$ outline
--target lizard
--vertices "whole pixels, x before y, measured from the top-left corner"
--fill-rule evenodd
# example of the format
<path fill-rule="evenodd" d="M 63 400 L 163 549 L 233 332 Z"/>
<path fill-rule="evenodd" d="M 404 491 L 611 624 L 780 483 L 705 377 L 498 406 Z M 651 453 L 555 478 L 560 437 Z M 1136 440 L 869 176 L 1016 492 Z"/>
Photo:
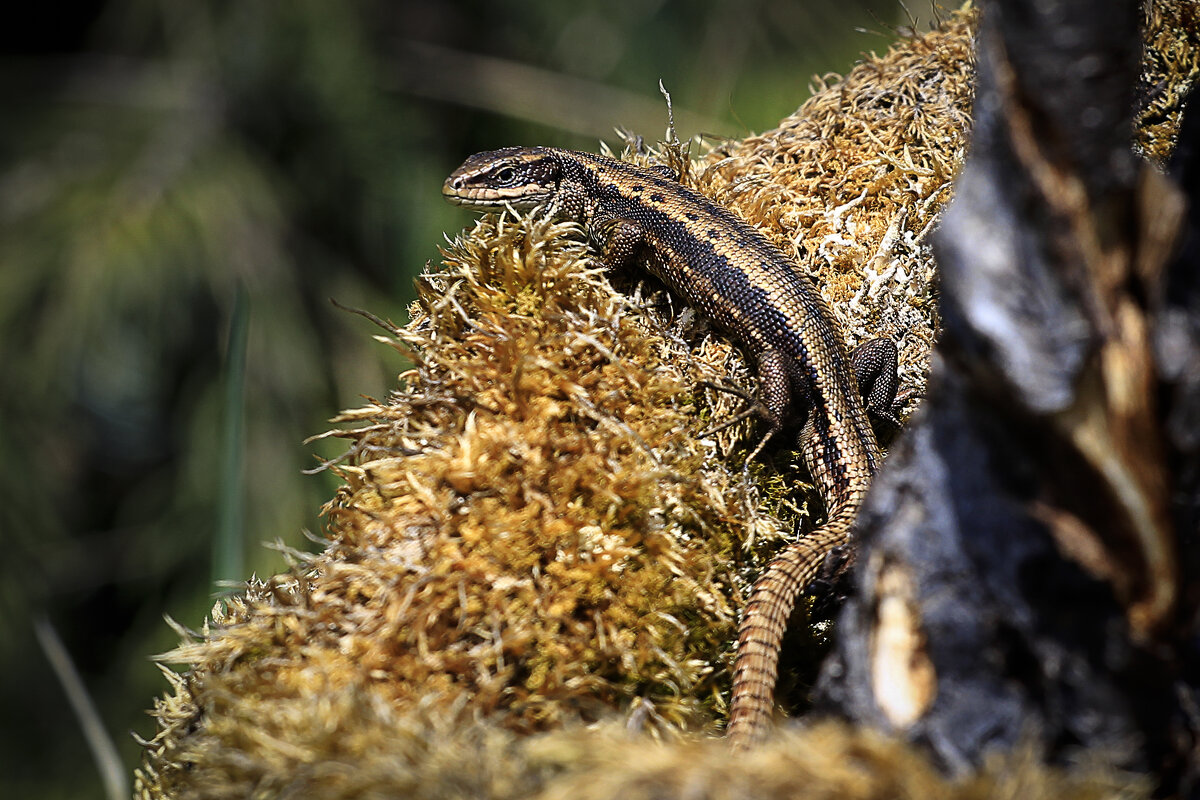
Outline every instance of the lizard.
<path fill-rule="evenodd" d="M 444 181 L 443 197 L 451 203 L 471 209 L 533 211 L 581 223 L 608 268 L 622 268 L 640 260 L 670 289 L 733 337 L 757 364 L 758 398 L 747 410 L 765 419 L 767 430 L 747 459 L 748 464 L 784 426 L 800 423 L 799 448 L 828 511 L 825 523 L 780 551 L 753 585 L 739 627 L 726 737 L 740 751 L 763 737 L 771 720 L 781 641 L 797 599 L 823 569 L 827 556 L 851 542 L 851 528 L 864 494 L 883 457 L 866 408 L 887 419 L 896 393 L 897 347 L 888 339 L 870 339 L 850 355 L 829 307 L 810 280 L 762 233 L 729 210 L 681 184 L 668 166 L 640 167 L 606 156 L 549 147 L 511 147 L 472 155 Z"/>

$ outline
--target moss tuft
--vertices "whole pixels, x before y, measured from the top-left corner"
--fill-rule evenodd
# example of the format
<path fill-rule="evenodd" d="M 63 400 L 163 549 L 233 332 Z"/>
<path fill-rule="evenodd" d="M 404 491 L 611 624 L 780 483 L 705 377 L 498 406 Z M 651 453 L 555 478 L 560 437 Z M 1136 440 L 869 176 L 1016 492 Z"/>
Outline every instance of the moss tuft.
<path fill-rule="evenodd" d="M 721 694 L 742 589 L 779 533 L 777 520 L 747 504 L 739 470 L 729 470 L 717 441 L 699 436 L 715 412 L 695 393 L 698 380 L 718 380 L 740 356 L 696 325 L 668 328 L 649 303 L 635 303 L 613 290 L 574 228 L 537 219 L 489 216 L 445 250 L 443 267 L 423 275 L 410 324 L 382 338 L 416 362 L 389 398 L 339 415 L 336 434 L 352 441 L 344 463 L 332 466 L 346 482 L 327 506 L 329 546 L 285 576 L 250 585 L 244 595 L 214 610 L 212 630 L 162 658 L 191 666 L 190 676 L 156 710 L 163 728 L 151 746 L 146 772 L 164 788 L 195 773 L 179 739 L 203 739 L 209 752 L 245 750 L 247 734 L 230 716 L 253 718 L 268 726 L 295 703 L 348 692 L 397 709 L 424 708 L 431 720 L 455 718 L 463 709 L 495 726 L 526 733 L 623 712 L 648 731 L 711 730 L 723 709 Z M 754 532 L 758 548 L 743 548 Z"/>
<path fill-rule="evenodd" d="M 929 235 L 951 195 L 953 181 L 964 159 L 970 130 L 974 72 L 973 29 L 977 15 L 967 5 L 932 32 L 901 38 L 883 56 L 866 58 L 844 77 L 832 74 L 816 79 L 813 96 L 775 129 L 716 149 L 706 157 L 697 178 L 701 187 L 766 232 L 786 252 L 794 255 L 826 297 L 851 346 L 880 335 L 892 339 L 900 348 L 900 374 L 903 385 L 923 389 L 936 328 L 933 294 L 935 270 Z"/>
<path fill-rule="evenodd" d="M 1173 150 L 1178 133 L 1184 107 L 1200 76 L 1200 5 L 1184 0 L 1152 0 L 1145 4 L 1143 12 L 1143 38 L 1146 46 L 1143 58 L 1143 68 L 1139 86 L 1138 108 L 1135 117 L 1135 143 L 1144 156 L 1161 166 L 1166 164 Z"/>

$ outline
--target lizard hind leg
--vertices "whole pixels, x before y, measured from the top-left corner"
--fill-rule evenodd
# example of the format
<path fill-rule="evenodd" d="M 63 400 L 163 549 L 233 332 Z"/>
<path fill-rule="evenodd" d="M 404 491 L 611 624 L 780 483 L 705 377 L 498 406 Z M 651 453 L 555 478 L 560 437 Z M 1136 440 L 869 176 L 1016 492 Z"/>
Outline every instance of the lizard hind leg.
<path fill-rule="evenodd" d="M 901 426 L 896 414 L 908 395 L 898 400 L 897 391 L 899 387 L 897 346 L 888 338 L 874 338 L 861 343 L 851 352 L 850 357 L 860 392 L 869 415 L 876 420 L 882 420 L 898 431 Z"/>
<path fill-rule="evenodd" d="M 755 397 L 735 387 L 716 384 L 707 381 L 701 382 L 703 386 L 738 397 L 744 401 L 744 407 L 732 417 L 708 430 L 702 435 L 709 436 L 724 430 L 752 416 L 760 417 L 769 427 L 745 459 L 744 469 L 748 470 L 749 466 L 764 449 L 770 440 L 783 429 L 794 406 L 791 373 L 787 357 L 778 350 L 765 350 L 758 359 L 759 396 Z"/>
<path fill-rule="evenodd" d="M 789 358 L 779 350 L 768 349 L 759 354 L 758 367 L 760 405 L 769 426 L 767 431 L 747 457 L 746 464 L 750 463 L 759 455 L 770 440 L 783 429 L 796 405 L 793 390 L 792 372 L 794 368 Z"/>

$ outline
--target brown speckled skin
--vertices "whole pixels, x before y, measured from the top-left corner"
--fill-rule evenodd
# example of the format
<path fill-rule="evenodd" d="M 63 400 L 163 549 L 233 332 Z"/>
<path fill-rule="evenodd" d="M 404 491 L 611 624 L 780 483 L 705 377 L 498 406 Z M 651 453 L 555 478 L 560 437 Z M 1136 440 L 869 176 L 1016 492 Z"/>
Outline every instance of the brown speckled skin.
<path fill-rule="evenodd" d="M 451 203 L 480 209 L 546 207 L 549 214 L 581 222 L 596 241 L 607 264 L 617 267 L 642 258 L 654 274 L 737 339 L 757 362 L 762 414 L 770 426 L 759 448 L 788 422 L 804 422 L 799 446 L 829 511 L 826 523 L 782 551 L 755 583 L 740 626 L 727 735 L 735 747 L 745 747 L 762 736 L 771 721 L 781 639 L 799 593 L 814 579 L 832 550 L 849 542 L 852 524 L 881 455 L 843 339 L 824 299 L 777 247 L 739 217 L 676 182 L 665 168 L 647 169 L 589 153 L 535 147 L 506 149 L 473 155 L 447 179 L 442 193 Z M 890 342 L 875 340 L 878 345 L 865 351 L 868 370 L 891 357 L 890 387 L 871 391 L 872 406 L 885 412 L 895 393 L 895 348 Z"/>

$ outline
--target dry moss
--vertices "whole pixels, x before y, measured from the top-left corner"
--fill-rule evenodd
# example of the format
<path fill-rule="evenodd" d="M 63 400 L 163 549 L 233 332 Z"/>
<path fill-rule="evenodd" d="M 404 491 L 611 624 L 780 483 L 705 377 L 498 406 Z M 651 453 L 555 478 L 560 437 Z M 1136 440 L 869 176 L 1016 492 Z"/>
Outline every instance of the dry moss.
<path fill-rule="evenodd" d="M 536 757 L 548 752 L 570 768 L 551 779 L 539 797 L 548 800 L 658 800 L 692 798 L 707 800 L 734 800 L 738 798 L 808 798 L 812 800 L 889 800 L 893 798 L 920 798 L 924 800 L 978 800 L 1009 797 L 1030 800 L 1149 797 L 1148 782 L 1105 767 L 1099 760 L 1068 771 L 1045 768 L 1026 754 L 1018 753 L 993 760 L 975 776 L 961 781 L 949 781 L 919 753 L 898 740 L 864 729 L 856 729 L 839 723 L 825 722 L 808 727 L 784 732 L 749 753 L 734 754 L 720 741 L 688 739 L 666 744 L 645 744 L 610 735 L 566 736 L 531 743 L 527 751 Z"/>
<path fill-rule="evenodd" d="M 720 691 L 742 587 L 762 562 L 742 545 L 756 533 L 761 546 L 779 531 L 775 519 L 744 503 L 740 472 L 728 470 L 715 441 L 699 435 L 708 423 L 694 391 L 697 381 L 726 375 L 736 350 L 709 338 L 691 349 L 682 337 L 701 338 L 695 324 L 665 328 L 655 313 L 612 290 L 575 229 L 541 220 L 486 217 L 445 252 L 443 268 L 423 276 L 411 323 L 383 338 L 417 363 L 387 400 L 341 414 L 336 434 L 353 440 L 345 464 L 334 466 L 346 483 L 327 507 L 329 544 L 322 554 L 302 558 L 293 574 L 254 585 L 226 611 L 214 610 L 213 630 L 163 658 L 192 666 L 191 677 L 155 712 L 164 725 L 147 761 L 146 794 L 172 796 L 198 780 L 196 766 L 261 745 L 236 719 L 289 728 L 313 699 L 346 692 L 395 709 L 425 708 L 432 720 L 455 718 L 464 709 L 491 725 L 525 733 L 625 712 L 646 730 L 709 730 L 722 711 Z"/>
<path fill-rule="evenodd" d="M 1159 0 L 1146 4 L 1144 12 L 1144 40 L 1146 44 L 1139 90 L 1139 106 L 1135 119 L 1136 131 L 1135 142 L 1145 156 L 1160 165 L 1165 164 L 1171 153 L 1178 133 L 1183 109 L 1200 73 L 1200 5 L 1182 0 Z"/>
<path fill-rule="evenodd" d="M 1119 798 L 1133 800 L 1151 796 L 1149 782 L 1105 767 L 1100 760 L 1068 770 L 1046 768 L 1023 752 L 991 761 L 980 773 L 960 782 L 946 779 L 919 753 L 893 738 L 832 722 L 782 733 L 750 754 L 731 754 L 722 741 L 679 736 L 657 743 L 632 735 L 619 724 L 525 736 L 460 714 L 451 718 L 420 708 L 401 713 L 371 693 L 347 687 L 322 693 L 319 702 L 293 696 L 263 719 L 245 702 L 227 702 L 212 723 L 192 737 L 186 755 L 192 759 L 186 782 L 170 796 L 211 800 L 256 797 L 351 799 L 395 797 L 432 800 L 484 797 L 499 800 L 733 800 L 740 798 L 799 797 L 836 800 L 883 800 L 896 797 L 929 800 L 979 800 L 1002 797 L 1030 800 Z M 205 695 L 232 697 L 218 678 Z"/>
<path fill-rule="evenodd" d="M 923 387 L 936 327 L 933 287 L 935 271 L 929 236 L 951 194 L 952 183 L 964 158 L 970 126 L 974 61 L 972 42 L 975 14 L 967 8 L 951 15 L 940 28 L 923 35 L 902 37 L 883 57 L 869 57 L 844 77 L 831 74 L 817 80 L 813 96 L 775 129 L 717 149 L 706 158 L 698 179 L 703 189 L 767 232 L 784 251 L 792 253 L 827 298 L 851 345 L 880 335 L 892 339 L 900 347 L 902 383 L 916 388 Z"/>
<path fill-rule="evenodd" d="M 383 682 L 382 690 L 403 707 L 433 693 L 453 703 L 466 694 L 474 708 L 520 730 L 535 730 L 578 714 L 589 719 L 639 697 L 653 705 L 655 716 L 675 726 L 687 725 L 709 700 L 712 674 L 731 633 L 737 542 L 727 501 L 728 480 L 702 468 L 711 455 L 700 438 L 692 386 L 699 375 L 717 372 L 673 351 L 681 349 L 611 289 L 580 242 L 562 225 L 488 217 L 447 252 L 445 270 L 424 276 L 410 326 L 396 332 L 395 343 L 419 363 L 388 402 L 345 414 L 338 421 L 371 423 L 352 432 L 355 466 L 339 468 L 348 483 L 329 506 L 333 551 L 356 555 L 353 578 L 336 584 L 350 583 L 368 619 L 337 645 Z M 336 581 L 341 562 L 322 570 Z"/>
<path fill-rule="evenodd" d="M 697 738 L 720 722 L 735 620 L 746 586 L 778 539 L 811 504 L 791 494 L 797 474 L 757 465 L 754 488 L 743 486 L 738 445 L 754 434 L 743 425 L 714 440 L 699 433 L 734 410 L 736 400 L 696 388 L 700 380 L 751 382 L 741 354 L 687 312 L 673 316 L 666 296 L 616 293 L 572 226 L 487 217 L 446 251 L 444 265 L 423 277 L 410 323 L 381 338 L 415 363 L 386 400 L 341 414 L 335 433 L 352 442 L 337 470 L 346 483 L 328 505 L 328 542 L 317 555 L 297 554 L 293 572 L 250 585 L 164 661 L 187 665 L 153 711 L 160 725 L 136 782 L 138 797 L 770 797 L 1144 796 L 1143 787 L 1099 769 L 1060 774 L 1015 759 L 990 767 L 970 782 L 951 784 L 905 746 L 867 732 L 829 725 L 781 735 L 751 756 L 730 757 L 721 742 Z M 813 98 L 776 130 L 719 148 L 692 166 L 687 179 L 743 214 L 803 260 L 837 310 L 852 341 L 885 334 L 901 343 L 905 382 L 920 386 L 936 325 L 929 237 L 963 156 L 969 126 L 972 16 L 968 10 L 930 34 L 901 39 L 885 56 L 868 58 L 843 79 L 825 77 Z M 1194 80 L 1193 29 L 1177 31 L 1186 4 L 1159 3 L 1147 29 L 1156 52 L 1146 62 L 1172 86 Z M 1171 89 L 1141 133 L 1147 152 L 1168 152 L 1182 94 Z"/>

